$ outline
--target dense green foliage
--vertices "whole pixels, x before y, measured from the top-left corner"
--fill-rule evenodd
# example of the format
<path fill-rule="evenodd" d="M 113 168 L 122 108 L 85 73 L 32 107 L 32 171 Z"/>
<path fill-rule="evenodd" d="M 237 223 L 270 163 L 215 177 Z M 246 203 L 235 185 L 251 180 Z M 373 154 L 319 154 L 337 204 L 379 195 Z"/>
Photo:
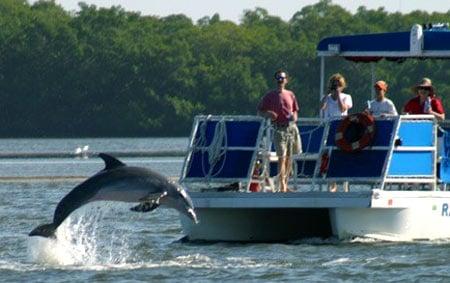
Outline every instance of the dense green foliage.
<path fill-rule="evenodd" d="M 189 134 L 193 116 L 197 114 L 254 114 L 260 97 L 273 86 L 273 72 L 279 68 L 285 68 L 291 75 L 290 88 L 296 93 L 301 109 L 301 116 L 316 116 L 318 111 L 320 65 L 314 49 L 321 38 L 332 35 L 409 30 L 414 23 L 439 22 L 450 21 L 450 12 L 430 14 L 418 11 L 407 14 L 389 13 L 381 9 L 371 11 L 361 6 L 354 15 L 328 0 L 323 0 L 314 5 L 303 7 L 287 22 L 269 14 L 263 9 L 245 11 L 240 24 L 221 20 L 219 15 L 203 18 L 196 23 L 184 15 L 174 15 L 161 18 L 128 12 L 119 7 L 99 8 L 81 3 L 79 12 L 67 12 L 52 1 L 40 1 L 32 5 L 25 0 L 1 0 L 0 5 L 0 57 L 1 137 L 24 136 L 36 137 L 51 136 L 166 136 Z M 450 61 L 418 61 L 410 60 L 401 64 L 383 61 L 377 65 L 377 78 L 386 80 L 390 86 L 390 96 L 399 108 L 411 95 L 411 86 L 423 76 L 432 78 L 440 96 L 450 95 Z M 353 112 L 363 109 L 365 102 L 370 96 L 370 65 L 333 59 L 327 61 L 327 76 L 336 72 L 344 74 L 348 82 L 347 93 L 352 94 L 355 104 Z M 445 108 L 450 111 L 450 100 L 444 99 Z"/>

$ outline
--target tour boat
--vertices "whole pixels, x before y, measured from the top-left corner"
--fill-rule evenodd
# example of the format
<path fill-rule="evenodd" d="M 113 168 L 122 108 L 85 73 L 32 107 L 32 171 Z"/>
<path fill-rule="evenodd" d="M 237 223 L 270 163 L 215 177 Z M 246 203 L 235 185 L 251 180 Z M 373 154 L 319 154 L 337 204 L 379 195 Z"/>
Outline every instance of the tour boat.
<path fill-rule="evenodd" d="M 446 123 L 438 123 L 432 115 L 408 115 L 374 118 L 362 113 L 333 120 L 325 120 L 318 118 L 300 118 L 298 122 L 302 140 L 303 153 L 294 156 L 293 171 L 289 184 L 293 191 L 286 193 L 277 192 L 276 176 L 277 162 L 272 143 L 272 128 L 269 122 L 258 116 L 197 116 L 194 121 L 187 152 L 179 182 L 186 187 L 193 201 L 199 221 L 197 225 L 181 214 L 181 223 L 186 239 L 193 241 L 284 242 L 307 238 L 328 238 L 347 239 L 355 237 L 366 237 L 391 241 L 429 240 L 450 238 L 450 192 L 447 186 L 450 181 L 450 140 L 447 136 Z M 450 31 L 446 25 L 425 27 L 414 25 L 410 32 L 402 32 L 341 36 L 325 38 L 318 45 L 317 49 L 321 62 L 321 98 L 324 94 L 325 58 L 331 56 L 372 63 L 384 59 L 393 60 L 450 58 Z M 338 183 L 338 192 L 330 192 L 328 188 L 331 183 Z M 348 132 L 356 128 L 363 129 L 352 134 Z M 372 87 L 376 78 L 372 75 Z"/>

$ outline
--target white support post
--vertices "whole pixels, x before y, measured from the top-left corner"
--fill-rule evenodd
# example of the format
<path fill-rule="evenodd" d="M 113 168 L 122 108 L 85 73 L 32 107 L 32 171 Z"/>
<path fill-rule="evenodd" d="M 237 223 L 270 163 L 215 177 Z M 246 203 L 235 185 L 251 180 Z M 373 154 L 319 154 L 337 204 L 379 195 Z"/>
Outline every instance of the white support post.
<path fill-rule="evenodd" d="M 370 85 L 371 93 L 371 99 L 372 101 L 375 97 L 375 92 L 374 87 L 373 87 L 376 81 L 375 70 L 375 62 L 372 62 L 370 63 L 371 67 L 371 87 Z"/>
<path fill-rule="evenodd" d="M 325 73 L 325 57 L 323 56 L 319 57 L 321 58 L 320 81 L 320 91 L 319 104 L 325 94 L 324 93 L 324 83 L 325 77 L 324 79 Z M 319 116 L 321 119 L 321 110 L 319 110 Z"/>

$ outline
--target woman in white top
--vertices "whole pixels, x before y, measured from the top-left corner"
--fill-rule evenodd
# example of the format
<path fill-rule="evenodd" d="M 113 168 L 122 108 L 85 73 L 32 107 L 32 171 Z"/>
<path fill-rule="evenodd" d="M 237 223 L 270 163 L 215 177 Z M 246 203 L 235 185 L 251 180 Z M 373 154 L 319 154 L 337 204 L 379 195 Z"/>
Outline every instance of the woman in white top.
<path fill-rule="evenodd" d="M 329 80 L 329 94 L 323 97 L 321 104 L 321 109 L 322 117 L 327 120 L 344 116 L 348 115 L 348 111 L 352 106 L 352 99 L 350 95 L 342 92 L 346 87 L 346 83 L 344 77 L 338 73 L 331 76 Z M 329 184 L 329 192 L 337 192 L 337 182 L 333 182 Z M 344 191 L 347 192 L 348 190 L 348 182 L 344 182 Z"/>
<path fill-rule="evenodd" d="M 342 92 L 346 88 L 346 83 L 344 77 L 338 73 L 331 76 L 329 80 L 329 94 L 323 97 L 321 104 L 321 108 L 322 118 L 329 119 L 348 115 L 348 111 L 353 105 L 351 96 Z"/>
<path fill-rule="evenodd" d="M 391 116 L 398 115 L 396 108 L 393 102 L 389 99 L 385 97 L 386 91 L 387 93 L 388 86 L 386 82 L 380 80 L 375 83 L 374 87 L 376 94 L 376 99 L 372 100 L 368 106 L 367 112 L 368 112 L 375 116 Z"/>

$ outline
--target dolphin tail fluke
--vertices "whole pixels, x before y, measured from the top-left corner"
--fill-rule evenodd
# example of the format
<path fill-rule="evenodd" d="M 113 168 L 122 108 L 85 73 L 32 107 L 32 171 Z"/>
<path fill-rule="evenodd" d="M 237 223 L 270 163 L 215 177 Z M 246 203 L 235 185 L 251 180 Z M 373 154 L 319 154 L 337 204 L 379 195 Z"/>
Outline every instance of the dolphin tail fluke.
<path fill-rule="evenodd" d="M 187 211 L 187 216 L 196 224 L 200 223 L 199 222 L 195 212 L 194 209 L 190 208 Z"/>
<path fill-rule="evenodd" d="M 52 223 L 48 224 L 46 224 L 40 225 L 34 229 L 29 233 L 29 236 L 39 236 L 49 238 L 56 238 L 55 234 L 57 227 Z"/>

